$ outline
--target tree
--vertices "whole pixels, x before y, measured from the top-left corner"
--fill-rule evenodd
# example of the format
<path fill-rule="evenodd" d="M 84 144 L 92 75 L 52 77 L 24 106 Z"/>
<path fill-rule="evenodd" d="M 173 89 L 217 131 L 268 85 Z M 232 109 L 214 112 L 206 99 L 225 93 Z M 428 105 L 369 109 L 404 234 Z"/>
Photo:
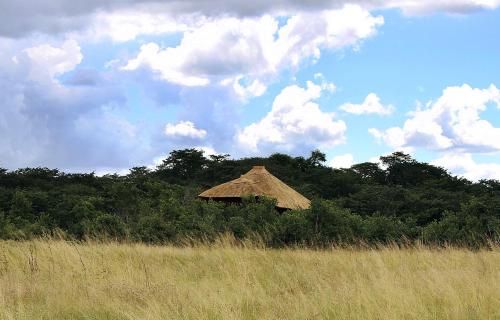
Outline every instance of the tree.
<path fill-rule="evenodd" d="M 496 193 L 494 192 L 500 193 L 500 181 L 498 180 L 488 179 L 490 180 L 484 179 L 479 181 L 478 185 L 483 187 L 491 194 Z"/>
<path fill-rule="evenodd" d="M 218 155 L 209 155 L 210 161 L 211 161 L 215 163 L 220 163 L 228 160 L 230 156 L 229 154 L 220 154 Z"/>
<path fill-rule="evenodd" d="M 130 168 L 130 172 L 127 176 L 133 179 L 137 179 L 147 177 L 151 172 L 151 170 L 144 166 L 140 166 L 142 167 L 133 167 L 131 170 Z"/>
<path fill-rule="evenodd" d="M 239 238 L 250 239 L 256 235 L 271 245 L 298 244 L 324 246 L 334 241 L 347 242 L 362 240 L 367 242 L 396 241 L 404 237 L 411 240 L 422 239 L 438 243 L 446 241 L 455 244 L 472 246 L 485 245 L 487 239 L 497 240 L 500 234 L 500 182 L 495 180 L 483 180 L 477 183 L 453 176 L 443 169 L 414 159 L 401 151 L 381 158 L 382 165 L 368 162 L 354 165 L 349 169 L 333 169 L 325 165 L 326 155 L 315 149 L 308 158 L 276 153 L 269 157 L 230 159 L 228 155 L 204 156 L 202 151 L 194 149 L 173 150 L 155 171 L 146 167 L 133 167 L 127 176 L 107 175 L 99 177 L 94 174 L 69 174 L 45 168 L 26 168 L 14 171 L 0 170 L 0 238 L 23 239 L 58 230 L 76 238 L 99 235 L 153 242 L 174 242 L 183 237 L 211 241 L 224 232 L 232 232 Z M 309 199 L 316 199 L 309 210 L 277 213 L 273 202 L 262 199 L 248 198 L 238 205 L 228 205 L 217 202 L 195 200 L 202 189 L 237 178 L 257 164 L 266 166 L 269 171 Z"/>
<path fill-rule="evenodd" d="M 12 219 L 14 221 L 18 224 L 25 224 L 29 222 L 33 222 L 34 218 L 32 210 L 32 204 L 30 200 L 27 196 L 25 192 L 21 191 L 16 191 L 13 196 L 9 213 L 9 215 Z"/>
<path fill-rule="evenodd" d="M 387 167 L 386 172 L 386 183 L 405 185 L 416 185 L 429 180 L 446 179 L 450 179 L 450 176 L 446 170 L 440 167 L 438 167 L 425 163 L 418 162 L 409 155 L 402 152 L 394 152 L 393 154 L 380 157 L 381 162 Z"/>
<path fill-rule="evenodd" d="M 326 154 L 317 149 L 313 151 L 312 151 L 310 156 L 307 160 L 307 163 L 312 167 L 318 167 L 322 166 L 325 161 L 326 163 Z"/>
<path fill-rule="evenodd" d="M 385 178 L 385 174 L 384 170 L 381 169 L 377 163 L 365 162 L 364 163 L 356 164 L 351 167 L 351 168 L 354 172 L 358 174 L 364 179 L 372 180 L 374 182 L 379 183 L 383 183 Z"/>
<path fill-rule="evenodd" d="M 167 175 L 179 179 L 187 179 L 191 180 L 198 176 L 205 167 L 207 163 L 207 160 L 204 156 L 204 151 L 195 149 L 186 149 L 182 150 L 175 150 L 170 153 L 169 157 L 163 160 L 162 164 L 158 166 L 158 172 L 168 172 Z"/>
<path fill-rule="evenodd" d="M 415 160 L 408 154 L 404 153 L 400 151 L 398 151 L 386 156 L 381 156 L 380 159 L 383 164 L 389 168 L 397 165 L 402 164 L 415 163 Z"/>

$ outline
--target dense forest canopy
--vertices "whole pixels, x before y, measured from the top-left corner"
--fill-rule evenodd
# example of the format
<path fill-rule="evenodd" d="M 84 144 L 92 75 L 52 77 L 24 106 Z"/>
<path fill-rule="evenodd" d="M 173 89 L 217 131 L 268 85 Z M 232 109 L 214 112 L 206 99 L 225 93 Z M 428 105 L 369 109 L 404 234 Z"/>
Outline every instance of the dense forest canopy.
<path fill-rule="evenodd" d="M 259 237 L 271 246 L 296 245 L 324 246 L 333 243 L 352 243 L 361 241 L 367 243 L 416 240 L 438 244 L 448 243 L 473 246 L 484 245 L 490 240 L 497 241 L 500 233 L 500 181 L 484 180 L 475 183 L 452 175 L 442 168 L 418 161 L 405 153 L 397 152 L 380 158 L 381 165 L 369 162 L 357 164 L 348 169 L 333 169 L 325 165 L 325 154 L 314 150 L 308 158 L 291 156 L 277 153 L 265 158 L 230 159 L 229 155 L 213 155 L 206 157 L 203 152 L 195 149 L 174 150 L 157 168 L 135 167 L 125 176 L 113 175 L 97 176 L 93 173 L 65 173 L 55 169 L 39 168 L 28 168 L 11 171 L 0 168 L 0 239 L 27 239 L 38 236 L 56 233 L 72 239 L 83 239 L 87 237 L 102 237 L 159 243 L 170 242 L 175 243 L 186 238 L 212 240 L 222 233 L 231 233 L 238 238 Z M 274 175 L 313 201 L 309 210 L 277 212 L 272 199 L 255 200 L 250 197 L 240 205 L 230 205 L 197 199 L 197 195 L 205 189 L 238 177 L 255 165 L 264 165 Z"/>

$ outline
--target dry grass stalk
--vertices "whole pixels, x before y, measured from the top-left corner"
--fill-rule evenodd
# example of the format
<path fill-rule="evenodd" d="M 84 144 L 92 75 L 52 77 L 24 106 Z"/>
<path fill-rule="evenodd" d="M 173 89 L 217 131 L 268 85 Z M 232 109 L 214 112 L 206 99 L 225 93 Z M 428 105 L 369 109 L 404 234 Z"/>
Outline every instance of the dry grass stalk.
<path fill-rule="evenodd" d="M 39 240 L 32 242 L 0 241 L 0 319 L 243 319 L 500 319 L 500 249 L 496 246 L 488 250 L 473 251 L 456 248 L 433 249 L 422 246 L 387 246 L 376 249 L 334 248 L 330 250 L 268 249 L 226 237 L 209 246 L 201 244 L 191 247 L 155 246 L 94 242 L 78 243 L 56 240 Z"/>

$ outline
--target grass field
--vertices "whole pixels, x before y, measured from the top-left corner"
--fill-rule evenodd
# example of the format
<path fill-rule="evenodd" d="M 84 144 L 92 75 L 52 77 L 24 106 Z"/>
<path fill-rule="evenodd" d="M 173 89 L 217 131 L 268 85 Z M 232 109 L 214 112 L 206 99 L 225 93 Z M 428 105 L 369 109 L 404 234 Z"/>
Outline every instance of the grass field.
<path fill-rule="evenodd" d="M 500 248 L 475 252 L 462 249 L 442 249 L 386 247 L 375 250 L 339 249 L 320 251 L 292 249 L 274 250 L 251 247 L 238 247 L 228 244 L 189 247 L 151 246 L 136 244 L 103 244 L 93 243 L 75 244 L 70 242 L 49 240 L 29 242 L 0 242 L 0 319 L 500 319 Z"/>

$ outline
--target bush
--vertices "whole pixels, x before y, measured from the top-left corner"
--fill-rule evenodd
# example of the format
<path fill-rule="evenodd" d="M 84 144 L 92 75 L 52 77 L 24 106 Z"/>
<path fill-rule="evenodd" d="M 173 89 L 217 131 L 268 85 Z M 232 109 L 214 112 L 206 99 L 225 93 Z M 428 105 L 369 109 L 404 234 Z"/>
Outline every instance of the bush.
<path fill-rule="evenodd" d="M 387 243 L 387 242 L 400 240 L 405 234 L 405 227 L 403 223 L 398 219 L 394 217 L 388 217 L 379 215 L 381 214 L 377 214 L 373 216 L 366 217 L 363 222 L 363 229 L 362 236 L 359 238 L 365 240 L 370 243 Z"/>
<path fill-rule="evenodd" d="M 309 211 L 305 210 L 295 210 L 291 211 L 286 211 L 279 216 L 277 224 L 274 242 L 275 245 L 292 245 L 305 244 L 309 242 L 314 231 L 309 219 L 308 220 Z"/>
<path fill-rule="evenodd" d="M 269 245 L 277 246 L 302 244 L 321 247 L 336 243 L 354 243 L 359 241 L 374 243 L 404 240 L 422 240 L 433 243 L 451 243 L 474 247 L 486 244 L 489 239 L 498 239 L 500 231 L 500 181 L 486 180 L 475 183 L 449 175 L 444 169 L 413 160 L 409 155 L 399 152 L 383 157 L 384 169 L 375 163 L 358 164 L 349 169 L 333 170 L 323 164 L 325 155 L 315 150 L 309 158 L 275 154 L 267 158 L 229 159 L 226 155 L 206 158 L 201 151 L 189 149 L 173 152 L 156 170 L 140 167 L 133 168 L 127 176 L 107 175 L 99 177 L 94 174 L 68 174 L 45 168 L 27 168 L 14 171 L 0 169 L 0 239 L 28 239 L 48 233 L 62 234 L 66 237 L 79 239 L 100 236 L 122 239 L 129 238 L 152 243 L 175 242 L 182 238 L 211 241 L 219 235 L 230 232 L 239 239 L 258 239 Z M 201 190 L 238 177 L 256 163 L 266 165 L 273 174 L 310 198 L 321 197 L 313 201 L 310 210 L 277 212 L 275 201 L 261 197 L 249 197 L 234 205 L 211 201 L 199 201 L 197 196 Z"/>
<path fill-rule="evenodd" d="M 109 237 L 117 239 L 123 239 L 127 234 L 126 230 L 125 225 L 120 217 L 111 214 L 105 213 L 100 213 L 93 224 L 93 233 L 98 236 Z"/>
<path fill-rule="evenodd" d="M 176 230 L 174 226 L 158 214 L 153 214 L 155 215 L 145 216 L 140 218 L 135 231 L 136 238 L 142 241 L 150 243 L 163 243 L 171 241 L 175 238 L 176 234 Z"/>
<path fill-rule="evenodd" d="M 323 245 L 334 242 L 339 243 L 348 242 L 346 243 L 352 242 L 358 238 L 361 233 L 362 227 L 362 219 L 359 215 L 353 214 L 348 209 L 342 208 L 332 201 L 315 199 L 312 203 L 309 216 L 308 217 L 313 227 L 314 233 L 314 237 L 313 241 L 318 244 Z"/>

